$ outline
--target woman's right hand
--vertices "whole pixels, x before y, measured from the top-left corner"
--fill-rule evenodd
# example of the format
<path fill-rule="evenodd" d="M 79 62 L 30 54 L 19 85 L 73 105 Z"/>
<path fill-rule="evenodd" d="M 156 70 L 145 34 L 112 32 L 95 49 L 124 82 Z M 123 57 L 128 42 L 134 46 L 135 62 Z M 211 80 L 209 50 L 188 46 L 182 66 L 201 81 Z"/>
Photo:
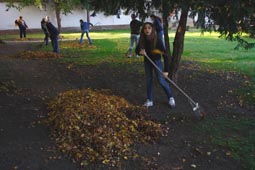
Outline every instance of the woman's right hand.
<path fill-rule="evenodd" d="M 139 54 L 144 56 L 146 54 L 145 49 L 141 49 L 139 53 Z"/>

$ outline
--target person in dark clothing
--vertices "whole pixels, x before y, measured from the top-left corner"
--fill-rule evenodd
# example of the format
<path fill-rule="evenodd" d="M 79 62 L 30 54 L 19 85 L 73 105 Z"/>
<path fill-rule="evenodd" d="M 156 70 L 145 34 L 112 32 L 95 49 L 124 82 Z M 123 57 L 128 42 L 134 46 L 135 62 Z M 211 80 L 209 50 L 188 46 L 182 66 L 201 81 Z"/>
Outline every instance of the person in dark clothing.
<path fill-rule="evenodd" d="M 26 38 L 26 30 L 28 27 L 25 21 L 21 15 L 18 20 L 15 20 L 15 24 L 19 27 L 20 34 L 20 38 L 24 38 L 22 37 Z"/>
<path fill-rule="evenodd" d="M 92 45 L 92 41 L 89 35 L 89 27 L 92 26 L 93 26 L 93 24 L 89 22 L 84 22 L 81 18 L 80 20 L 80 25 L 81 31 L 80 44 L 84 43 L 83 42 L 83 37 L 85 32 L 86 34 L 86 36 L 88 40 L 90 45 Z"/>
<path fill-rule="evenodd" d="M 59 47 L 58 43 L 59 35 L 60 34 L 57 28 L 50 22 L 48 18 L 46 19 L 46 23 L 47 21 L 46 26 L 48 30 L 51 41 L 52 46 L 53 48 L 53 52 L 58 53 L 59 53 Z"/>
<path fill-rule="evenodd" d="M 153 14 L 150 16 L 150 17 L 153 22 L 153 24 L 157 32 L 158 36 L 162 41 L 164 46 L 165 46 L 164 40 L 164 36 L 163 23 L 161 18 Z"/>
<path fill-rule="evenodd" d="M 45 45 L 48 45 L 49 33 L 48 29 L 47 28 L 47 23 L 45 18 L 42 18 L 41 25 L 41 27 L 45 35 L 44 40 Z"/>
<path fill-rule="evenodd" d="M 134 14 L 132 14 L 131 17 L 132 21 L 130 23 L 131 36 L 130 37 L 130 47 L 128 53 L 128 57 L 132 57 L 132 51 L 134 47 L 134 45 L 138 45 L 140 30 L 141 25 L 142 27 L 142 22 L 136 19 L 138 17 Z"/>
<path fill-rule="evenodd" d="M 143 26 L 140 34 L 139 43 L 136 49 L 136 53 L 144 56 L 145 75 L 146 76 L 147 96 L 147 101 L 143 105 L 148 107 L 153 106 L 153 97 L 152 93 L 153 89 L 153 69 L 155 72 L 158 80 L 163 89 L 166 94 L 168 99 L 168 104 L 172 107 L 176 106 L 175 105 L 175 101 L 173 95 L 173 94 L 169 85 L 165 79 L 168 75 L 169 68 L 168 63 L 168 57 L 166 54 L 164 46 L 162 41 L 157 35 L 155 28 L 152 23 L 146 22 Z M 146 55 L 147 56 L 161 69 L 162 73 L 154 67 L 152 63 L 145 56 Z M 161 61 L 161 56 L 163 56 L 164 62 L 164 71 L 163 69 L 163 65 Z M 157 52 L 160 51 L 160 53 Z"/>

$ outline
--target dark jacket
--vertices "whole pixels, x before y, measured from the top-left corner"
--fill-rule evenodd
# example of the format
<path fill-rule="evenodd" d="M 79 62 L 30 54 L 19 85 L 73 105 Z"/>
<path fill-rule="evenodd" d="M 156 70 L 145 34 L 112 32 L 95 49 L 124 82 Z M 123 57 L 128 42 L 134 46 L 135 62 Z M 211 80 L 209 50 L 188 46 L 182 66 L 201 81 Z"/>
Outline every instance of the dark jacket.
<path fill-rule="evenodd" d="M 22 20 L 18 19 L 20 20 L 15 20 L 15 24 L 18 25 L 19 29 L 26 30 L 27 27 L 28 29 L 28 27 L 25 21 L 23 20 Z"/>
<path fill-rule="evenodd" d="M 153 25 L 154 25 L 157 32 L 163 31 L 163 26 L 160 20 L 161 19 L 155 18 L 154 23 L 153 21 Z"/>
<path fill-rule="evenodd" d="M 49 34 L 47 26 L 47 21 L 46 23 L 43 19 L 41 22 L 41 27 L 43 31 L 45 34 Z"/>
<path fill-rule="evenodd" d="M 142 22 L 137 20 L 138 19 L 135 19 L 131 21 L 130 24 L 131 34 L 140 34 L 140 27 L 142 26 Z"/>
<path fill-rule="evenodd" d="M 153 43 L 149 42 L 146 38 L 144 43 L 145 45 L 145 50 L 149 58 L 153 60 L 153 61 L 158 60 L 162 59 L 161 58 L 161 56 L 163 56 L 164 62 L 164 72 L 168 72 L 169 70 L 169 66 L 168 62 L 169 62 L 168 56 L 165 53 L 165 48 L 164 48 L 162 40 L 158 39 L 156 45 L 156 47 L 154 48 L 153 49 L 152 44 Z M 141 49 L 139 45 L 136 48 L 136 54 L 138 54 L 138 56 Z M 156 50 L 154 49 L 161 51 L 162 52 L 164 53 L 162 54 L 158 54 L 153 52 L 153 50 Z M 145 56 L 144 59 L 146 62 L 150 62 Z"/>
<path fill-rule="evenodd" d="M 51 22 L 47 22 L 46 26 L 47 26 L 48 31 L 50 35 L 50 37 L 55 37 L 59 35 L 59 31 L 58 30 Z"/>

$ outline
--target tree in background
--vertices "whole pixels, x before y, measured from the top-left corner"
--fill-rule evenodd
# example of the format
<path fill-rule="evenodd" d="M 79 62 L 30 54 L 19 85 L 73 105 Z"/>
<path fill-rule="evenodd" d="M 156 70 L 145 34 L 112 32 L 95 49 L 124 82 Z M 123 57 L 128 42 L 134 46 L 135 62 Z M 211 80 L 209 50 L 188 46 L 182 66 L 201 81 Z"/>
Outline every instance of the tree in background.
<path fill-rule="evenodd" d="M 25 7 L 30 6 L 35 6 L 39 8 L 39 9 L 43 9 L 46 5 L 46 4 L 50 4 L 54 6 L 57 22 L 58 30 L 61 31 L 61 16 L 60 18 L 61 13 L 65 14 L 71 13 L 72 10 L 75 9 L 82 7 L 82 8 L 86 8 L 85 4 L 83 7 L 84 2 L 80 0 L 54 0 L 50 1 L 38 0 L 23 0 L 15 2 L 11 0 L 7 0 L 7 12 L 9 8 L 15 8 L 19 10 L 20 10 Z M 87 0 L 83 0 L 85 1 Z"/>
<path fill-rule="evenodd" d="M 142 20 L 151 15 L 151 13 L 157 11 L 162 13 L 164 30 L 165 44 L 167 52 L 171 57 L 170 70 L 170 76 L 173 80 L 177 80 L 178 69 L 182 54 L 183 54 L 185 33 L 187 26 L 187 18 L 189 13 L 194 16 L 199 16 L 196 25 L 202 29 L 202 31 L 211 31 L 212 28 L 219 32 L 221 36 L 229 40 L 234 40 L 243 33 L 247 33 L 253 38 L 255 33 L 255 0 L 138 0 L 140 1 L 134 0 L 52 0 L 55 8 L 58 25 L 58 29 L 61 30 L 61 21 L 60 14 L 61 12 L 65 14 L 69 13 L 74 9 L 80 7 L 94 10 L 94 12 L 104 12 L 105 15 L 114 15 L 119 14 L 120 9 L 125 9 L 125 14 L 130 14 L 128 12 L 137 13 Z M 173 51 L 171 54 L 168 32 L 168 19 L 170 14 L 177 10 L 181 11 L 181 15 L 174 39 L 173 46 Z M 32 5 L 40 7 L 49 1 L 36 0 L 23 0 L 19 2 L 20 6 L 16 8 Z M 213 25 L 217 25 L 217 28 L 206 25 L 205 18 L 206 17 L 211 21 L 213 21 Z M 15 7 L 11 0 L 10 0 L 9 7 Z M 240 41 L 240 37 L 236 39 Z"/>
<path fill-rule="evenodd" d="M 212 20 L 214 21 L 214 22 L 218 27 L 217 31 L 221 33 L 221 35 L 228 39 L 232 40 L 235 36 L 237 34 L 247 33 L 251 36 L 254 36 L 255 8 L 255 1 L 253 0 L 206 0 L 195 3 L 195 6 L 192 8 L 193 12 L 197 13 L 198 17 L 197 24 L 204 29 L 206 29 L 204 26 L 204 18 L 207 17 Z"/>
<path fill-rule="evenodd" d="M 184 42 L 184 36 L 186 31 L 187 19 L 189 8 L 189 0 L 178 1 L 170 0 L 142 0 L 138 1 L 134 0 L 108 0 L 104 3 L 100 2 L 103 0 L 91 0 L 91 6 L 93 6 L 95 11 L 99 11 L 104 12 L 109 15 L 114 14 L 115 10 L 120 8 L 126 10 L 124 14 L 128 14 L 130 12 L 139 14 L 139 17 L 143 20 L 154 12 L 157 11 L 162 13 L 164 31 L 165 45 L 167 53 L 171 58 L 171 62 L 170 67 L 171 69 L 170 74 L 171 78 L 176 80 L 177 71 L 181 58 L 183 52 Z M 173 45 L 173 52 L 171 56 L 169 40 L 168 31 L 168 22 L 169 14 L 178 7 L 182 10 L 181 18 L 176 33 Z"/>
<path fill-rule="evenodd" d="M 179 65 L 183 51 L 184 45 L 184 40 L 186 29 L 187 22 L 187 18 L 189 13 L 193 14 L 193 16 L 197 15 L 198 17 L 197 23 L 202 31 L 218 31 L 221 36 L 229 40 L 236 40 L 246 45 L 245 48 L 254 47 L 253 43 L 248 43 L 239 37 L 243 33 L 247 33 L 250 37 L 254 37 L 255 29 L 255 1 L 253 0 L 192 0 L 169 0 L 167 1 L 157 1 L 162 3 L 162 7 L 158 4 L 156 6 L 162 13 L 163 18 L 165 26 L 164 28 L 165 32 L 165 42 L 169 43 L 168 32 L 167 18 L 169 14 L 175 10 L 181 11 L 181 15 L 174 39 L 173 44 L 173 51 L 170 56 L 171 56 L 170 71 L 170 77 L 175 80 L 177 80 L 178 71 Z M 217 25 L 218 29 L 215 29 Z M 165 45 L 168 47 L 168 44 Z M 169 51 L 170 53 L 170 46 Z M 204 20 L 207 19 L 207 21 Z"/>

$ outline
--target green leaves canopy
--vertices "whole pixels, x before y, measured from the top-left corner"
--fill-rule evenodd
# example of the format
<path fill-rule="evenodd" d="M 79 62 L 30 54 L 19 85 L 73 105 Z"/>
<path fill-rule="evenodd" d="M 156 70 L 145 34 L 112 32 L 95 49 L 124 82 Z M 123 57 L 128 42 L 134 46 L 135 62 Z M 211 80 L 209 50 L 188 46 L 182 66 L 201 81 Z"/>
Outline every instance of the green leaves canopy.
<path fill-rule="evenodd" d="M 58 9 L 63 13 L 65 14 L 69 13 L 74 9 L 81 6 L 81 0 L 55 0 L 51 1 L 37 0 L 22 0 L 17 3 L 11 0 L 8 0 L 7 3 L 8 3 L 7 6 L 9 8 L 15 8 L 19 10 L 27 6 L 35 6 L 39 8 L 40 9 L 46 4 L 52 3 L 53 4 L 57 4 Z"/>

